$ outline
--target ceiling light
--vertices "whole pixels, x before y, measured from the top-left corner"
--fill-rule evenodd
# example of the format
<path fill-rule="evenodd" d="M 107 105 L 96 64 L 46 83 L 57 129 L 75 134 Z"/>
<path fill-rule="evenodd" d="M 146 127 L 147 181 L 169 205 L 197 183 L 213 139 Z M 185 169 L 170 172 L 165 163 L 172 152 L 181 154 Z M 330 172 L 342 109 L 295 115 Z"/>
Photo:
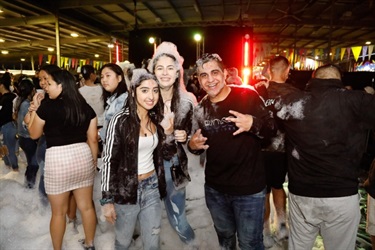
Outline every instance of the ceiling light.
<path fill-rule="evenodd" d="M 9 54 L 9 51 L 5 50 L 2 50 L 1 53 L 4 54 Z"/>
<path fill-rule="evenodd" d="M 55 49 L 50 47 L 49 46 L 48 51 L 53 52 L 54 50 Z"/>
<path fill-rule="evenodd" d="M 200 42 L 202 38 L 202 36 L 201 35 L 197 33 L 197 34 L 194 35 L 194 39 L 196 42 Z"/>
<path fill-rule="evenodd" d="M 108 44 L 108 48 L 113 48 L 114 46 L 114 44 L 110 43 Z"/>
<path fill-rule="evenodd" d="M 0 42 L 5 42 L 5 40 L 1 38 L 0 37 Z"/>
<path fill-rule="evenodd" d="M 365 43 L 366 45 L 370 45 L 371 43 L 371 41 L 366 41 Z"/>
<path fill-rule="evenodd" d="M 70 35 L 73 37 L 78 37 L 80 35 L 78 33 L 72 32 Z"/>
<path fill-rule="evenodd" d="M 25 61 L 25 58 L 22 58 L 19 60 L 24 61 Z"/>
<path fill-rule="evenodd" d="M 1 7 L 0 12 L 1 13 L 3 13 L 3 9 Z"/>
<path fill-rule="evenodd" d="M 99 57 L 99 54 L 97 54 L 93 55 L 97 58 Z"/>

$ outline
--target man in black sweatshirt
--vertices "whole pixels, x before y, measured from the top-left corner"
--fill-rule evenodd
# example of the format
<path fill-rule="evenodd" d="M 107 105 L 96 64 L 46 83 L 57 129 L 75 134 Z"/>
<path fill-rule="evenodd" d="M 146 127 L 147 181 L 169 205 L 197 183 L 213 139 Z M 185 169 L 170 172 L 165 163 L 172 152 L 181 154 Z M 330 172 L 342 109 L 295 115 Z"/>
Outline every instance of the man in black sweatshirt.
<path fill-rule="evenodd" d="M 248 87 L 228 86 L 225 82 L 227 72 L 223 65 L 221 58 L 216 54 L 205 54 L 197 62 L 197 72 L 199 83 L 207 94 L 194 109 L 193 132 L 197 128 L 188 145 L 190 151 L 198 154 L 206 150 L 207 158 L 205 173 L 205 197 L 207 206 L 211 214 L 218 237 L 221 249 L 236 249 L 236 232 L 238 239 L 238 244 L 241 249 L 264 249 L 262 236 L 265 192 L 265 180 L 264 165 L 260 155 L 261 145 L 261 138 L 274 136 L 277 130 L 276 123 L 256 92 Z"/>
<path fill-rule="evenodd" d="M 359 167 L 365 144 L 367 130 L 375 127 L 375 97 L 362 91 L 349 90 L 345 89 L 341 81 L 340 69 L 333 65 L 327 65 L 317 68 L 306 87 L 306 92 L 281 96 L 281 101 L 274 104 L 279 110 L 276 115 L 284 120 L 283 125 L 286 132 L 286 147 L 288 167 L 289 188 L 289 224 L 290 228 L 289 243 L 289 249 L 312 249 L 317 235 L 322 234 L 325 250 L 336 249 L 355 249 L 356 235 L 360 218 L 358 187 Z"/>

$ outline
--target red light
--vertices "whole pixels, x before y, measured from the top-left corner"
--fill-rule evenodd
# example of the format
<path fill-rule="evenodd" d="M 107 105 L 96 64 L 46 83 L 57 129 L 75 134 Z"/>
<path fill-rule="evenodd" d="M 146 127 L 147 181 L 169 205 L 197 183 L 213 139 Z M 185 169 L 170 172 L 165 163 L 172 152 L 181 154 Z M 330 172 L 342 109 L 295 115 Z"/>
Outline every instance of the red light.
<path fill-rule="evenodd" d="M 244 47 L 244 66 L 246 66 L 246 68 L 249 64 L 249 43 L 246 41 L 245 40 Z"/>
<path fill-rule="evenodd" d="M 251 71 L 249 67 L 245 67 L 242 69 L 243 79 L 243 84 L 247 85 L 249 82 L 248 82 Z"/>
<path fill-rule="evenodd" d="M 250 75 L 251 77 L 250 60 L 250 47 L 251 45 L 250 36 L 251 35 L 247 34 L 243 36 L 243 65 L 242 74 L 243 84 L 247 85 L 249 81 Z"/>
<path fill-rule="evenodd" d="M 120 54 L 119 47 L 119 46 L 116 42 L 116 62 L 119 62 L 119 55 L 120 57 L 119 52 Z"/>

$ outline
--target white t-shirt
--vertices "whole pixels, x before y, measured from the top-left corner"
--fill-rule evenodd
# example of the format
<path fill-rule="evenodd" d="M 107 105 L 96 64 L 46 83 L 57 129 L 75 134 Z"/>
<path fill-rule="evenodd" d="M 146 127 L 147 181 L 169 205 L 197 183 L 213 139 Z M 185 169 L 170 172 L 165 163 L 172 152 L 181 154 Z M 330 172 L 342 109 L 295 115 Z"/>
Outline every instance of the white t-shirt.
<path fill-rule="evenodd" d="M 88 104 L 92 107 L 95 112 L 97 116 L 98 121 L 98 125 L 96 126 L 103 126 L 103 122 L 104 118 L 103 116 L 104 110 L 104 102 L 102 98 L 103 89 L 101 85 L 98 84 L 94 86 L 86 86 L 86 85 L 79 88 L 79 91 L 85 99 Z"/>

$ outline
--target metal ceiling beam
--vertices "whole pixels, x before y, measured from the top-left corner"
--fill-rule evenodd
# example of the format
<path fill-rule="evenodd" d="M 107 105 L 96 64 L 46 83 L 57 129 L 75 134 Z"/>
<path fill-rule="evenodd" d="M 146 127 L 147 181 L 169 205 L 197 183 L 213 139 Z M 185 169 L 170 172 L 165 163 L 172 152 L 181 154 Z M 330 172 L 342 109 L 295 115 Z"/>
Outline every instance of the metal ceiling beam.
<path fill-rule="evenodd" d="M 127 7 L 122 3 L 123 4 L 119 4 L 119 8 L 120 7 L 124 10 L 134 18 L 135 18 L 135 15 L 134 10 L 132 10 Z M 145 20 L 137 15 L 137 18 L 138 24 L 141 23 L 145 23 Z M 129 26 L 132 24 L 128 24 Z"/>
<path fill-rule="evenodd" d="M 20 47 L 41 46 L 50 46 L 54 47 L 56 45 L 56 41 L 55 39 L 51 39 L 49 40 L 37 40 L 18 42 L 9 42 L 1 43 L 0 46 L 1 49 L 20 48 Z M 111 42 L 111 38 L 108 36 L 98 36 L 94 37 L 89 37 L 67 38 L 61 38 L 60 41 L 61 44 L 71 44 L 84 43 L 105 42 Z"/>
<path fill-rule="evenodd" d="M 183 20 L 182 16 L 177 9 L 177 8 L 172 1 L 168 0 L 166 1 L 169 3 L 173 10 L 177 15 L 180 21 L 182 22 Z"/>
<path fill-rule="evenodd" d="M 81 59 L 90 58 L 94 58 L 94 54 L 96 53 L 100 55 L 100 57 L 95 59 L 99 61 L 105 61 L 109 59 L 104 59 L 102 58 L 108 56 L 108 51 L 102 52 L 94 51 L 90 52 L 89 50 L 85 49 L 64 49 L 62 52 L 62 56 L 65 57 L 78 57 Z M 37 56 L 41 54 L 46 55 L 50 53 L 51 52 L 48 53 L 44 50 L 35 50 L 31 52 L 19 52 L 13 53 L 6 55 L 1 55 L 0 53 L 0 60 L 4 59 L 8 59 L 19 58 L 26 58 L 32 56 Z M 126 56 L 129 53 L 125 50 L 123 52 Z"/>
<path fill-rule="evenodd" d="M 206 21 L 184 22 L 168 22 L 148 24 L 142 24 L 137 27 L 141 29 L 154 28 L 177 27 L 186 27 L 205 26 L 203 27 L 212 26 L 221 26 L 225 25 L 232 26 L 238 26 L 238 20 L 233 20 L 229 21 Z M 281 20 L 276 23 L 274 19 L 266 19 L 258 18 L 260 19 L 245 20 L 241 23 L 245 26 L 252 27 L 256 26 L 263 27 L 271 27 L 289 25 L 292 24 L 286 20 Z M 374 28 L 370 28 L 367 21 L 353 22 L 346 22 L 340 21 L 334 24 L 333 23 L 333 28 L 347 27 L 350 28 L 363 28 L 371 30 L 375 30 Z M 303 19 L 301 22 L 295 23 L 299 25 L 324 26 L 330 26 L 330 20 Z M 119 29 L 122 31 L 125 29 L 122 27 L 111 26 L 111 30 L 115 30 Z"/>
<path fill-rule="evenodd" d="M 56 19 L 57 18 L 53 15 L 43 15 L 41 16 L 30 17 L 14 18 L 8 18 L 0 19 L 0 27 L 19 26 L 39 25 L 41 24 L 54 23 Z"/>
<path fill-rule="evenodd" d="M 202 13 L 200 4 L 199 4 L 198 0 L 194 0 L 194 2 L 193 6 L 195 10 L 198 14 L 202 22 L 204 19 L 204 17 Z"/>
<path fill-rule="evenodd" d="M 102 7 L 100 6 L 94 6 L 94 8 L 95 8 L 103 13 L 116 20 L 120 23 L 124 25 L 128 25 L 129 24 L 122 19 L 112 14 L 112 12 L 108 11 Z"/>
<path fill-rule="evenodd" d="M 96 6 L 112 4 L 122 4 L 126 1 L 122 0 L 53 0 L 57 2 L 57 5 L 59 9 L 64 9 L 79 8 L 89 6 Z M 138 2 L 142 2 L 144 1 L 140 1 Z"/>
<path fill-rule="evenodd" d="M 163 19 L 152 6 L 149 6 L 151 5 L 145 2 L 143 2 L 143 4 L 156 18 L 160 19 L 161 22 L 165 22 L 167 21 Z"/>

